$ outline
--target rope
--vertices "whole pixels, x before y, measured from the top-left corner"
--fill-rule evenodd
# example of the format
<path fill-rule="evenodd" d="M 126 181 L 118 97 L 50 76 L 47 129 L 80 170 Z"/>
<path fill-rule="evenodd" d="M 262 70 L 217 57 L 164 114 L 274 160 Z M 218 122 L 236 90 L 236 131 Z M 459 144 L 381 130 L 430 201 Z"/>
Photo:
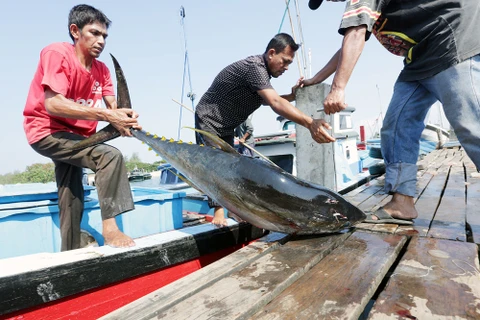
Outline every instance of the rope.
<path fill-rule="evenodd" d="M 289 7 L 290 0 L 288 0 L 281 22 L 279 29 L 277 33 L 280 33 L 282 28 L 285 17 Z"/>

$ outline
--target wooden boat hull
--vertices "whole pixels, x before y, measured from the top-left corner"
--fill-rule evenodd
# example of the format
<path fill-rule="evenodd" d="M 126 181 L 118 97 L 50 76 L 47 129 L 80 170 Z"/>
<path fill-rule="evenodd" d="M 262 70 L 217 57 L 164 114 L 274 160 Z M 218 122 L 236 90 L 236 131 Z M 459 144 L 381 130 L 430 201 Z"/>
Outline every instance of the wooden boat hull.
<path fill-rule="evenodd" d="M 232 222 L 230 227 L 219 229 L 207 224 L 186 228 L 181 231 L 165 232 L 165 241 L 158 244 L 143 246 L 133 250 L 117 249 L 117 254 L 110 254 L 91 256 L 86 259 L 13 274 L 0 279 L 0 294 L 3 298 L 0 302 L 0 319 L 16 318 L 20 316 L 24 319 L 60 318 L 65 317 L 83 319 L 97 318 L 138 298 L 221 258 L 264 235 L 264 230 L 252 226 L 246 223 L 237 224 Z M 168 236 L 182 232 L 184 235 L 168 241 Z M 91 248 L 76 250 L 86 255 Z"/>

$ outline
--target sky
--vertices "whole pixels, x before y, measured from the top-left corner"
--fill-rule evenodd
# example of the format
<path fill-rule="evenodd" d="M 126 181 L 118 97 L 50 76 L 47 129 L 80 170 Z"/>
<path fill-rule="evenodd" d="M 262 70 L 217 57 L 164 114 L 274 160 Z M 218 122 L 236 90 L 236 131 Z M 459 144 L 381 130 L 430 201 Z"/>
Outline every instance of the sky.
<path fill-rule="evenodd" d="M 140 1 L 104 0 L 81 2 L 67 0 L 57 1 L 18 0 L 3 2 L 0 23 L 2 49 L 0 53 L 0 92 L 2 99 L 3 126 L 0 142 L 2 152 L 0 158 L 0 174 L 23 171 L 33 163 L 49 163 L 49 159 L 37 154 L 28 144 L 23 129 L 23 111 L 28 91 L 42 48 L 53 42 L 69 42 L 67 19 L 69 11 L 74 5 L 85 3 L 102 10 L 112 21 L 106 46 L 100 58 L 110 69 L 114 78 L 113 66 L 108 53 L 114 54 L 122 67 L 128 84 L 133 107 L 139 115 L 139 122 L 146 131 L 177 140 L 181 107 L 172 98 L 191 107 L 187 93 L 193 91 L 196 104 L 219 71 L 229 64 L 249 56 L 263 53 L 270 39 L 279 31 L 293 34 L 288 14 L 282 22 L 286 6 L 285 0 L 212 0 L 208 1 L 188 0 L 144 0 Z M 367 136 L 375 130 L 375 121 L 385 112 L 391 97 L 394 83 L 403 65 L 403 59 L 389 53 L 372 37 L 367 43 L 346 89 L 346 103 L 355 109 L 353 120 L 356 126 L 365 125 Z M 321 69 L 341 46 L 342 37 L 337 33 L 345 3 L 325 2 L 316 12 L 308 9 L 308 0 L 297 0 L 299 11 L 295 10 L 295 0 L 290 0 L 290 6 L 295 38 L 310 54 L 310 62 L 305 70 L 299 68 L 296 60 L 281 77 L 272 80 L 272 84 L 279 94 L 289 93 L 302 72 L 308 77 Z M 109 142 L 129 157 L 136 152 L 143 162 L 153 162 L 161 159 L 135 138 L 118 138 Z M 275 114 L 269 106 L 263 106 L 253 114 L 254 134 L 272 133 L 280 129 Z M 183 108 L 180 126 L 193 126 L 193 114 Z M 182 129 L 179 137 L 184 141 L 192 141 L 195 137 L 189 129 Z M 185 52 L 188 53 L 190 76 L 184 77 Z M 182 23 L 180 9 L 183 5 L 185 16 Z M 107 124 L 99 122 L 99 129 Z M 332 77 L 324 82 L 331 84 Z M 300 28 L 296 16 L 300 17 Z"/>

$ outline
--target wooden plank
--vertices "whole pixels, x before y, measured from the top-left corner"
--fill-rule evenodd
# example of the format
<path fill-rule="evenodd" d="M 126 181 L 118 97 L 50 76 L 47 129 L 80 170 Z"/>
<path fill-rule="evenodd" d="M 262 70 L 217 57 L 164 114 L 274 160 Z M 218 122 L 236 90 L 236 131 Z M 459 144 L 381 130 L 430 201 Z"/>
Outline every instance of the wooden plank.
<path fill-rule="evenodd" d="M 453 163 L 456 161 L 451 161 L 451 167 L 446 186 L 439 206 L 437 210 L 428 233 L 428 237 L 443 239 L 449 239 L 453 240 L 466 241 L 466 227 L 465 223 L 466 219 L 465 176 L 463 166 Z"/>
<path fill-rule="evenodd" d="M 421 197 L 426 196 L 435 197 L 439 197 L 442 193 L 446 185 L 448 176 L 446 172 L 437 172 L 432 178 L 422 194 Z"/>
<path fill-rule="evenodd" d="M 385 233 L 392 234 L 396 233 L 397 230 L 399 226 L 396 224 L 379 224 L 365 223 L 361 223 L 355 226 L 357 230 L 375 232 Z"/>
<path fill-rule="evenodd" d="M 207 266 L 170 284 L 152 292 L 137 300 L 102 317 L 101 319 L 147 319 L 154 317 L 178 303 L 182 300 L 191 296 L 222 278 L 242 268 L 266 254 L 274 250 L 289 239 L 289 235 L 278 233 L 271 233 L 226 257 Z"/>
<path fill-rule="evenodd" d="M 469 199 L 472 198 L 480 198 L 480 174 L 477 170 L 474 164 L 468 159 L 470 162 L 466 161 L 465 165 L 467 185 L 467 196 Z"/>
<path fill-rule="evenodd" d="M 392 198 L 389 194 L 383 192 L 383 190 L 380 192 L 367 199 L 358 206 L 361 209 L 366 212 L 372 212 L 378 209 L 383 204 L 387 202 Z"/>
<path fill-rule="evenodd" d="M 370 180 L 366 183 L 343 195 L 344 197 L 349 199 L 352 198 L 358 194 L 365 191 L 367 189 L 374 188 L 379 185 L 383 187 L 383 183 L 379 183 L 381 176 Z"/>
<path fill-rule="evenodd" d="M 464 163 L 466 174 L 466 185 L 467 201 L 466 205 L 467 219 L 467 225 L 471 233 L 472 241 L 475 243 L 480 244 L 480 217 L 479 213 L 480 203 L 480 176 L 475 165 L 470 158 L 466 157 L 464 159 Z"/>
<path fill-rule="evenodd" d="M 362 192 L 358 193 L 354 193 L 354 195 L 348 195 L 350 194 L 345 195 L 345 197 L 348 201 L 357 206 L 368 199 L 369 198 L 383 190 L 383 184 L 379 184 L 378 180 L 376 182 L 371 184 L 368 188 L 363 189 Z"/>
<path fill-rule="evenodd" d="M 198 228 L 205 228 L 209 231 L 193 234 L 185 234 L 180 238 L 159 244 L 136 248 L 122 249 L 113 249 L 117 254 L 103 256 L 96 254 L 87 259 L 70 262 L 7 276 L 0 278 L 0 296 L 4 297 L 0 301 L 0 315 L 39 305 L 65 297 L 153 271 L 182 262 L 197 258 L 203 255 L 261 237 L 264 233 L 263 229 L 257 228 L 245 223 L 243 223 L 220 229 L 198 226 Z M 42 293 L 38 289 L 45 287 L 50 289 Z M 75 250 L 64 254 L 74 254 Z"/>
<path fill-rule="evenodd" d="M 417 174 L 417 181 L 416 188 L 415 201 L 421 195 L 429 184 L 432 179 L 434 175 L 432 172 L 429 172 L 425 171 Z"/>
<path fill-rule="evenodd" d="M 479 215 L 480 209 L 480 198 L 469 198 L 466 205 L 467 219 L 467 224 L 471 233 L 472 241 L 475 243 L 480 244 L 480 213 Z"/>
<path fill-rule="evenodd" d="M 335 319 L 358 319 L 367 304 L 377 289 L 388 270 L 394 262 L 406 241 L 406 237 L 392 235 L 372 234 L 361 232 L 355 232 L 349 239 L 321 261 L 305 275 L 289 287 L 285 291 L 256 314 L 251 319 Z"/>
<path fill-rule="evenodd" d="M 264 255 L 244 268 L 214 283 L 198 293 L 155 315 L 145 315 L 139 312 L 134 319 L 167 319 L 171 320 L 198 319 L 246 319 L 251 316 L 309 270 L 339 245 L 345 241 L 350 235 L 349 233 L 318 237 L 304 237 L 294 241 L 290 241 L 272 252 Z"/>
<path fill-rule="evenodd" d="M 440 239 L 447 239 L 461 241 L 466 241 L 466 207 L 465 200 L 449 197 L 444 197 L 438 209 L 427 236 Z"/>
<path fill-rule="evenodd" d="M 446 151 L 442 149 L 438 149 L 440 150 L 435 150 L 429 153 L 422 158 L 422 160 L 418 161 L 417 164 L 419 170 L 426 171 L 429 169 L 435 168 L 435 165 L 443 155 L 443 158 Z"/>
<path fill-rule="evenodd" d="M 406 252 L 388 282 L 385 290 L 381 292 L 370 313 L 368 319 L 376 320 L 391 319 L 480 319 L 480 276 L 477 248 L 475 244 L 428 238 L 422 238 L 414 237 L 409 244 Z"/>

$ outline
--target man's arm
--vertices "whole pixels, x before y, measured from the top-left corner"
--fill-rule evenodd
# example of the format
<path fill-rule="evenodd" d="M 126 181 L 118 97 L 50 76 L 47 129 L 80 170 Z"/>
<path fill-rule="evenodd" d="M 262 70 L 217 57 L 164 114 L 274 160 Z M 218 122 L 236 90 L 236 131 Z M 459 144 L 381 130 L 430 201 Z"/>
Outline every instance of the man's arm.
<path fill-rule="evenodd" d="M 330 92 L 324 101 L 325 114 L 332 114 L 344 110 L 347 106 L 345 102 L 345 88 L 356 64 L 364 48 L 366 40 L 366 25 L 360 25 L 362 26 L 348 28 L 345 33 L 345 34 L 338 58 L 338 63 Z"/>
<path fill-rule="evenodd" d="M 103 99 L 105 103 L 106 107 L 106 108 L 111 109 L 117 109 L 118 107 L 117 101 L 115 97 L 116 96 L 104 96 Z"/>
<path fill-rule="evenodd" d="M 299 87 L 303 86 L 304 77 L 301 77 L 292 88 L 291 93 L 283 95 L 280 96 L 289 102 L 295 101 L 296 97 L 296 91 Z"/>
<path fill-rule="evenodd" d="M 69 100 L 61 94 L 55 92 L 48 88 L 45 91 L 45 107 L 48 113 L 57 117 L 70 118 L 82 120 L 105 121 L 109 122 L 120 132 L 122 136 L 131 136 L 129 129 L 132 127 L 139 128 L 137 120 L 138 115 L 131 109 L 117 109 L 116 106 L 115 97 L 104 98 L 108 109 L 87 107 Z"/>
<path fill-rule="evenodd" d="M 276 113 L 294 122 L 307 128 L 310 132 L 313 139 L 319 143 L 326 143 L 335 141 L 335 139 L 328 134 L 326 130 L 331 128 L 329 124 L 322 119 L 314 119 L 306 115 L 283 98 L 279 96 L 277 92 L 273 89 L 265 89 L 257 91 L 257 92 L 272 109 Z"/>
<path fill-rule="evenodd" d="M 252 135 L 248 132 L 247 132 L 242 136 L 244 137 L 239 137 L 239 141 L 243 143 L 247 142 L 245 141 Z"/>
<path fill-rule="evenodd" d="M 341 53 L 341 49 L 339 49 L 333 56 L 325 66 L 313 77 L 302 81 L 301 86 L 307 86 L 312 85 L 323 82 L 324 81 L 333 74 L 336 70 L 338 65 L 339 59 Z"/>

